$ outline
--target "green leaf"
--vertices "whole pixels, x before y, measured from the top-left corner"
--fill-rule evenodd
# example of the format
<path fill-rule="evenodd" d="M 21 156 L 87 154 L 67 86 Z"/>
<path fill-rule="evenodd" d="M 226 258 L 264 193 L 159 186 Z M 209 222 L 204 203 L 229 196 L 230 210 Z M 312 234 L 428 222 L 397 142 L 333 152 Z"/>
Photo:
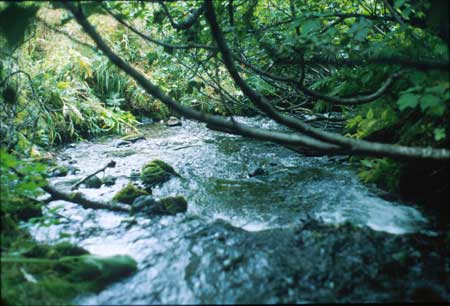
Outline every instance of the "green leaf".
<path fill-rule="evenodd" d="M 403 95 L 398 99 L 397 103 L 401 111 L 405 110 L 407 108 L 414 108 L 418 105 L 420 97 L 419 95 L 411 94 L 408 93 Z"/>
<path fill-rule="evenodd" d="M 360 161 L 362 165 L 368 168 L 372 168 L 374 166 L 372 162 L 370 160 L 364 159 Z"/>
<path fill-rule="evenodd" d="M 394 3 L 394 8 L 399 8 L 407 1 L 405 0 L 395 0 Z"/>
<path fill-rule="evenodd" d="M 372 23 L 368 20 L 364 18 L 363 18 L 353 25 L 350 31 L 351 33 L 355 33 L 355 37 L 354 35 L 355 40 L 359 41 L 363 41 L 367 36 L 372 25 Z"/>
<path fill-rule="evenodd" d="M 437 128 L 435 129 L 434 130 L 434 138 L 437 142 L 438 141 L 445 139 L 446 135 L 445 130 L 444 128 Z"/>
<path fill-rule="evenodd" d="M 428 77 L 426 73 L 418 71 L 414 71 L 416 72 L 409 73 L 408 76 L 411 81 L 415 86 L 422 87 L 425 82 L 427 81 Z"/>
<path fill-rule="evenodd" d="M 302 34 L 308 34 L 312 32 L 321 28 L 321 24 L 320 20 L 315 19 L 313 20 L 309 20 L 304 23 L 301 27 Z"/>
<path fill-rule="evenodd" d="M 427 94 L 423 96 L 422 96 L 420 100 L 420 107 L 422 111 L 424 111 L 428 108 L 436 106 L 440 104 L 441 103 L 441 99 L 438 97 L 433 95 Z"/>

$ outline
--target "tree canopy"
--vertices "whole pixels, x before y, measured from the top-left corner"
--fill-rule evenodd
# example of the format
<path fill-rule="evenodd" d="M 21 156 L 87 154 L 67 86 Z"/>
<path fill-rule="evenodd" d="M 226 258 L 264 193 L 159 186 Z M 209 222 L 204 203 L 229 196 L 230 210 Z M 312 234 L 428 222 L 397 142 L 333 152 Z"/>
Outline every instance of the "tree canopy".
<path fill-rule="evenodd" d="M 432 148 L 428 145 L 440 147 L 447 134 L 448 96 L 448 17 L 444 11 L 447 1 L 373 1 L 343 1 L 338 4 L 332 1 L 231 1 L 163 1 L 119 3 L 104 2 L 52 3 L 54 8 L 63 7 L 69 12 L 60 23 L 60 27 L 74 18 L 93 41 L 92 48 L 101 52 L 133 79 L 149 94 L 186 117 L 205 122 L 215 129 L 279 143 L 295 149 L 306 147 L 325 152 L 421 159 L 449 159 L 450 153 L 447 149 Z M 120 56 L 88 20 L 89 15 L 106 14 L 154 47 L 146 55 L 151 70 L 153 66 L 170 64 L 168 75 L 160 85 L 157 76 L 152 78 L 132 65 L 133 60 Z M 392 140 L 398 144 L 362 140 L 367 136 L 396 123 L 415 114 L 423 121 L 440 122 L 430 131 L 434 136 L 425 147 L 414 146 L 414 141 L 401 143 L 402 134 Z M 38 3 L 3 4 L 1 29 L 8 45 L 12 47 L 19 43 L 36 13 Z M 298 108 L 320 111 L 341 111 L 353 117 L 347 122 L 350 137 L 312 127 L 299 115 Z M 243 108 L 260 113 L 291 129 L 288 133 L 245 126 L 233 119 L 233 115 L 239 115 Z M 192 107 L 194 101 L 204 104 L 214 104 L 214 109 Z M 20 27 L 9 27 L 11 20 L 20 17 Z M 362 108 L 366 114 L 357 113 Z"/>

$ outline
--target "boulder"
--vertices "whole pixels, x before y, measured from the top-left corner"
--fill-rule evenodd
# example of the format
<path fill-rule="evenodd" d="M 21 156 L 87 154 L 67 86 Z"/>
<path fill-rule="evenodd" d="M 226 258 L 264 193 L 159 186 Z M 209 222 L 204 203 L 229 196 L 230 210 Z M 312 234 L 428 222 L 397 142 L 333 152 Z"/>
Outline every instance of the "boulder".
<path fill-rule="evenodd" d="M 172 167 L 163 161 L 159 160 L 153 160 L 142 168 L 140 177 L 145 186 L 151 187 L 155 185 L 164 183 L 170 179 L 172 175 L 179 176 Z"/>
<path fill-rule="evenodd" d="M 113 200 L 127 204 L 132 204 L 135 199 L 140 196 L 144 195 L 148 195 L 150 194 L 146 191 L 137 187 L 130 183 L 119 191 L 119 192 L 114 195 Z"/>

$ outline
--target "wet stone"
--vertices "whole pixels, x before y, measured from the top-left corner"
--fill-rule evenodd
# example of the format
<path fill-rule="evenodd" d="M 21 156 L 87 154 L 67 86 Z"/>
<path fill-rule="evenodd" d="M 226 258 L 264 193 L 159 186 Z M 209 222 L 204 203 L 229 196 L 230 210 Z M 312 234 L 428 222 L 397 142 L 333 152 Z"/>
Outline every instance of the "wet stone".
<path fill-rule="evenodd" d="M 111 176 L 105 176 L 102 180 L 103 184 L 107 185 L 105 186 L 110 186 L 114 185 L 117 179 L 117 177 Z"/>
<path fill-rule="evenodd" d="M 140 140 L 144 140 L 145 138 L 145 136 L 141 134 L 131 134 L 133 135 L 128 135 L 121 138 L 121 140 L 129 142 L 134 143 Z"/>
<path fill-rule="evenodd" d="M 253 177 L 262 175 L 266 174 L 266 171 L 261 167 L 257 167 L 257 168 L 253 170 L 249 173 L 249 177 Z"/>
<path fill-rule="evenodd" d="M 156 204 L 156 201 L 153 196 L 149 195 L 142 195 L 136 198 L 135 198 L 132 204 L 132 208 L 131 212 L 134 213 L 144 210 L 148 207 L 150 207 Z"/>
<path fill-rule="evenodd" d="M 100 188 L 103 183 L 101 179 L 97 176 L 94 176 L 90 178 L 83 183 L 84 184 L 86 188 Z"/>
<path fill-rule="evenodd" d="M 115 146 L 116 147 L 121 147 L 130 145 L 132 143 L 129 141 L 122 140 L 118 142 Z"/>
<path fill-rule="evenodd" d="M 170 117 L 166 123 L 166 126 L 171 127 L 181 126 L 182 125 L 181 121 L 178 118 L 174 117 Z"/>

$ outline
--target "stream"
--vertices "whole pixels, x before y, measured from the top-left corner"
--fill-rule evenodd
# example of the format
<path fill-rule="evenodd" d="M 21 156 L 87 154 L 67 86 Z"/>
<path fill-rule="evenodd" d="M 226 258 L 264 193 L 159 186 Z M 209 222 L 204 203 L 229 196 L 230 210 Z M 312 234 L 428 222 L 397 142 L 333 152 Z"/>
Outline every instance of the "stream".
<path fill-rule="evenodd" d="M 432 230 L 430 219 L 419 208 L 409 203 L 400 203 L 381 196 L 382 192 L 359 181 L 355 170 L 342 158 L 303 156 L 277 145 L 211 131 L 202 124 L 183 120 L 182 126 L 170 128 L 160 124 L 143 125 L 139 130 L 146 138 L 134 143 L 120 145 L 121 138 L 101 138 L 69 145 L 57 153 L 58 164 L 79 167 L 79 173 L 51 179 L 51 183 L 62 190 L 69 191 L 73 182 L 104 166 L 110 160 L 117 161 L 116 168 L 107 169 L 105 175 L 117 177 L 116 184 L 95 189 L 82 187 L 78 190 L 91 199 L 108 201 L 138 173 L 143 165 L 154 159 L 164 160 L 181 175 L 152 190 L 155 197 L 183 195 L 188 203 L 188 212 L 174 216 L 132 217 L 125 213 L 88 209 L 63 201 L 51 202 L 50 207 L 61 207 L 58 212 L 60 223 L 49 226 L 27 225 L 36 240 L 52 243 L 68 240 L 83 247 L 92 253 L 104 256 L 123 254 L 132 256 L 138 263 L 138 272 L 108 287 L 101 292 L 77 297 L 74 302 L 78 304 L 115 304 L 280 303 L 414 301 L 427 297 L 448 300 L 450 291 L 448 249 L 437 242 L 437 233 Z M 277 129 L 275 124 L 260 118 L 237 118 L 248 124 Z"/>

